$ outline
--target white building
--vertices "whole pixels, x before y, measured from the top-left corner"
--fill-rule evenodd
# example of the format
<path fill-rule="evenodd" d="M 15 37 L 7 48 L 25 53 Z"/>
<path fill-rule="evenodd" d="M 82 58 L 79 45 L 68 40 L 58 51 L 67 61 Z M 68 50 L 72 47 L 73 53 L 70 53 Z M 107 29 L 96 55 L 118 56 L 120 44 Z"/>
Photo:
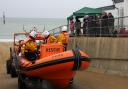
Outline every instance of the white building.
<path fill-rule="evenodd" d="M 118 22 L 121 27 L 124 26 L 124 27 L 127 26 L 128 28 L 128 16 L 127 18 L 128 14 L 128 0 L 111 0 L 115 3 L 113 5 L 109 6 L 101 7 L 102 10 L 108 13 L 111 12 L 115 18 L 118 17 L 122 17 L 126 16 L 126 18 L 123 18 L 115 19 L 115 23 L 117 26 Z"/>

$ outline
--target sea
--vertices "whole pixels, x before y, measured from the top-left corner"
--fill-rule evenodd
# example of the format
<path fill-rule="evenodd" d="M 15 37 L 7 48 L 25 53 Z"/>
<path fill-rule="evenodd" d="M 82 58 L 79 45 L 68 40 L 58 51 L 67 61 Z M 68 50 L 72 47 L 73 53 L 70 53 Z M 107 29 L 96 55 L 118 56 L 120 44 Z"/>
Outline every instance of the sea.
<path fill-rule="evenodd" d="M 32 30 L 33 27 L 35 27 L 39 30 L 37 31 L 44 31 L 44 29 L 47 30 L 51 30 L 60 26 L 64 25 L 68 24 L 67 23 L 66 19 L 62 18 L 6 18 L 5 24 L 3 24 L 3 20 L 4 19 L 0 18 L 0 41 L 9 41 L 13 39 L 13 34 L 17 32 L 22 32 L 27 31 L 28 33 L 31 29 Z"/>

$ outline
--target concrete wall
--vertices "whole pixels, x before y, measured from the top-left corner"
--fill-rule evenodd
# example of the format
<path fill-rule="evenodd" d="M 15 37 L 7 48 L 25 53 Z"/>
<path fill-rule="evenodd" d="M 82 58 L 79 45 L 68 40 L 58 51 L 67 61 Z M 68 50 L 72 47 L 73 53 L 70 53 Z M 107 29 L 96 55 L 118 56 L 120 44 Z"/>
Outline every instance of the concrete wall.
<path fill-rule="evenodd" d="M 76 44 L 78 44 L 82 50 L 88 54 L 92 60 L 89 70 L 90 71 L 99 72 L 103 73 L 116 74 L 126 76 L 128 76 L 128 38 L 114 38 L 108 37 L 110 38 L 105 37 L 99 38 L 101 37 L 78 37 L 80 38 L 76 37 L 77 38 L 73 37 L 74 38 L 70 38 L 69 45 L 68 44 L 68 49 L 74 49 Z"/>

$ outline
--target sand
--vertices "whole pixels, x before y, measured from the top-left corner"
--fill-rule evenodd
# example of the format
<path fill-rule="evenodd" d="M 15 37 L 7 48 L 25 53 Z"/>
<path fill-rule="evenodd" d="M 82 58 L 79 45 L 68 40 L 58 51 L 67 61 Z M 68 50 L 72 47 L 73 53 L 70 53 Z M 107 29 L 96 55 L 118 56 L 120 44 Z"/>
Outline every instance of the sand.
<path fill-rule="evenodd" d="M 102 74 L 98 73 L 90 72 L 83 71 L 79 71 L 74 79 L 74 85 L 72 86 L 73 87 L 68 89 L 128 89 L 128 77 L 123 77 L 115 75 Z M 17 78 L 11 78 L 9 74 L 8 76 L 6 73 L 6 68 L 5 64 L 7 59 L 9 59 L 9 47 L 13 46 L 12 45 L 11 43 L 0 43 L 0 89 L 18 89 Z"/>
<path fill-rule="evenodd" d="M 6 60 L 9 59 L 10 49 L 11 46 L 12 48 L 12 43 L 2 42 L 0 42 L 0 71 L 1 73 L 1 69 L 5 64 Z"/>

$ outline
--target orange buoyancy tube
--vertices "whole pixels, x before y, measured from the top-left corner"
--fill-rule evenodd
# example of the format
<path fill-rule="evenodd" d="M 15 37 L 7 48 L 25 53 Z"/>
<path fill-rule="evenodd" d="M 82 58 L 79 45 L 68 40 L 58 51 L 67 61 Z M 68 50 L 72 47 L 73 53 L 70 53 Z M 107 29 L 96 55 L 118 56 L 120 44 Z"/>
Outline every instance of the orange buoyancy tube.
<path fill-rule="evenodd" d="M 38 60 L 30 61 L 24 58 L 23 57 L 20 61 L 20 73 L 23 74 L 28 75 L 26 76 L 31 76 L 38 77 L 45 80 L 49 80 L 52 84 L 62 87 L 62 86 L 64 87 L 68 85 L 69 85 L 70 79 L 72 79 L 74 77 L 75 73 L 75 71 L 79 70 L 83 70 L 87 68 L 89 66 L 88 55 L 87 55 L 83 52 L 80 50 L 69 50 L 71 51 L 67 51 L 59 53 L 45 57 L 43 57 Z M 48 52 L 57 51 L 55 48 L 54 50 L 49 48 L 45 50 Z M 44 51 L 40 51 L 43 52 L 40 54 L 43 54 Z M 65 33 L 65 35 L 66 35 L 68 36 L 69 35 Z M 48 41 L 48 43 L 52 43 L 50 42 Z M 48 45 L 47 43 L 46 45 Z"/>
<path fill-rule="evenodd" d="M 62 68 L 58 67 L 54 68 L 57 70 L 57 69 L 61 70 L 59 69 L 65 70 L 69 70 L 73 69 L 75 72 L 75 70 L 84 69 L 85 65 L 83 68 L 81 68 L 83 64 L 80 63 L 82 62 L 89 63 L 90 59 L 89 61 L 88 56 L 81 51 L 77 50 L 79 51 L 75 50 L 77 51 L 68 51 L 60 53 L 53 55 L 43 58 L 39 59 L 41 60 L 37 60 L 33 63 L 35 64 L 32 64 L 28 63 L 26 59 L 23 59 L 25 58 L 22 59 L 26 61 L 23 61 L 27 63 L 23 63 L 24 64 L 31 64 L 25 68 L 26 73 L 28 69 L 30 73 L 30 70 L 34 70 L 38 69 L 40 70 L 40 68 L 42 68 L 44 69 L 41 69 L 42 71 L 42 73 L 47 71 L 50 70 L 49 68 L 55 69 L 51 66 L 60 65 L 61 67 Z M 66 67 L 62 65 L 65 63 L 67 64 L 64 64 L 71 67 L 66 68 L 68 67 L 64 68 Z M 22 63 L 21 64 L 22 67 L 25 67 Z M 53 70 L 49 71 L 49 72 L 53 72 L 51 71 Z M 35 74 L 34 72 L 31 74 Z M 36 72 L 38 72 L 37 70 Z M 71 65 L 68 65 L 69 64 Z M 48 70 L 45 70 L 46 69 Z"/>
<path fill-rule="evenodd" d="M 34 64 L 33 64 L 28 67 L 33 66 L 44 63 L 52 61 L 56 61 L 61 59 L 68 58 L 72 57 L 73 59 L 73 55 L 74 56 L 72 51 L 67 51 L 65 52 L 59 53 L 54 55 L 48 56 L 44 58 L 42 58 L 38 60 L 36 60 Z M 20 60 L 26 60 L 23 62 L 30 61 L 28 60 L 23 58 Z M 22 65 L 21 65 L 21 66 L 25 67 Z"/>
<path fill-rule="evenodd" d="M 75 71 L 79 70 L 83 70 L 88 68 L 89 64 L 89 62 L 87 58 L 88 58 L 88 55 L 87 55 L 83 52 L 79 50 L 75 50 L 73 51 L 68 51 L 53 55 L 43 58 L 39 59 L 41 60 L 36 60 L 33 64 L 32 62 L 27 60 L 23 58 L 20 63 L 21 69 L 20 73 L 24 74 L 28 76 L 33 76 L 38 77 L 43 79 L 48 80 L 53 84 L 58 86 L 58 83 L 60 87 L 63 87 L 68 85 L 70 81 L 74 76 L 75 75 Z M 79 55 L 76 55 L 77 54 Z"/>

